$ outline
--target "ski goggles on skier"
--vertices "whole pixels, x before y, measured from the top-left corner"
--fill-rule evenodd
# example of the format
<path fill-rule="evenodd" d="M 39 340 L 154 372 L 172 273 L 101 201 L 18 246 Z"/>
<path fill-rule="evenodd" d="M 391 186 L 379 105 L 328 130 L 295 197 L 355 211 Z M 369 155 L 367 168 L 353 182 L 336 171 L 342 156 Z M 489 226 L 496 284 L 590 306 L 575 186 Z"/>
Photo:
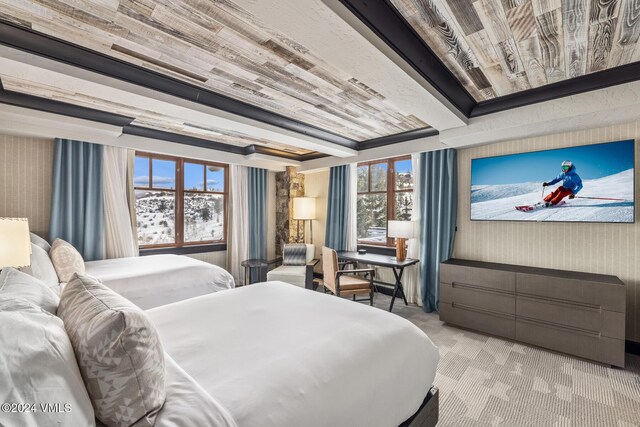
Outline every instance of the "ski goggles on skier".
<path fill-rule="evenodd" d="M 562 170 L 566 172 L 567 171 L 570 169 L 570 166 L 562 166 Z"/>

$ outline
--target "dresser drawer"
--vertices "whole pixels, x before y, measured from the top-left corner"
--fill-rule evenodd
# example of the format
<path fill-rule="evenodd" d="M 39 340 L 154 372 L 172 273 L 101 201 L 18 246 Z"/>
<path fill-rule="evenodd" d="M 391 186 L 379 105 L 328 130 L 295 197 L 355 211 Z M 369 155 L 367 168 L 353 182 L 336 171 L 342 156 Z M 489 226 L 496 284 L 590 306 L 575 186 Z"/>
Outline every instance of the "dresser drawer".
<path fill-rule="evenodd" d="M 443 263 L 440 268 L 440 279 L 441 283 L 475 285 L 492 289 L 515 292 L 515 282 L 516 274 L 513 272 L 465 266 L 447 264 Z"/>
<path fill-rule="evenodd" d="M 503 291 L 456 282 L 452 284 L 448 283 L 441 283 L 440 292 L 440 301 L 458 304 L 464 306 L 469 306 L 504 314 L 515 314 L 515 294 L 512 292 Z"/>
<path fill-rule="evenodd" d="M 539 296 L 552 299 L 583 303 L 600 307 L 604 310 L 614 311 L 624 313 L 626 308 L 625 303 L 625 286 L 598 282 L 584 281 L 546 275 L 542 275 L 522 273 L 517 273 L 516 280 L 516 291 L 518 295 Z"/>
<path fill-rule="evenodd" d="M 515 323 L 516 327 L 516 340 L 530 344 L 612 365 L 624 367 L 624 340 L 601 336 L 597 333 L 590 333 L 586 331 L 521 318 L 517 318 Z"/>
<path fill-rule="evenodd" d="M 620 339 L 625 339 L 625 322 L 624 313 L 603 310 L 598 306 L 550 299 L 546 298 L 517 295 L 516 300 L 516 315 L 520 318 L 525 318 L 531 320 L 537 320 L 557 325 L 585 330 L 601 334 L 608 337 Z"/>
<path fill-rule="evenodd" d="M 515 324 L 513 315 L 500 314 L 468 306 L 440 301 L 439 309 L 440 313 L 440 320 L 455 325 L 494 335 L 511 339 L 515 339 Z"/>

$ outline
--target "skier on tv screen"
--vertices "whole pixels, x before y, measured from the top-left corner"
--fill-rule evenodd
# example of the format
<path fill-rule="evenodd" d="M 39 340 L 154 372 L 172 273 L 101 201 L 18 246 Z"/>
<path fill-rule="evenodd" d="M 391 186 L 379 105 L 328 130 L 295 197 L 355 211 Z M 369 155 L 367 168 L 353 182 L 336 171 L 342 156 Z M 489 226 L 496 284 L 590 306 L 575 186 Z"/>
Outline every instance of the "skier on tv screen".
<path fill-rule="evenodd" d="M 579 175 L 577 174 L 575 165 L 570 160 L 566 160 L 561 164 L 562 171 L 556 178 L 548 182 L 542 184 L 544 188 L 562 181 L 562 185 L 544 198 L 545 206 L 558 205 L 565 197 L 569 196 L 569 199 L 573 199 L 583 187 L 582 181 Z"/>

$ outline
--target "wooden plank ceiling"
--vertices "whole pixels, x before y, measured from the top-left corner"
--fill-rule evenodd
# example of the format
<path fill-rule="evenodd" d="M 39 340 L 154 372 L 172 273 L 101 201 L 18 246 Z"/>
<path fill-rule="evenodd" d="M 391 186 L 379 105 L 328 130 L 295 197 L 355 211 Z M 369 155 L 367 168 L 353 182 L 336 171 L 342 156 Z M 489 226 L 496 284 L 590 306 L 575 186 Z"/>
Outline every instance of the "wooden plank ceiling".
<path fill-rule="evenodd" d="M 483 101 L 626 64 L 640 60 L 640 47 L 637 47 L 640 34 L 640 0 L 389 0 L 399 12 L 477 101 Z"/>
<path fill-rule="evenodd" d="M 358 141 L 424 128 L 429 126 L 410 112 L 403 112 L 372 87 L 324 62 L 303 46 L 283 34 L 262 25 L 258 19 L 228 0 L 89 0 L 80 2 L 73 0 L 1 0 L 0 18 L 22 26 L 182 80 L 247 103 Z"/>
<path fill-rule="evenodd" d="M 134 118 L 136 119 L 130 124 L 147 128 L 219 142 L 231 145 L 243 147 L 254 144 L 299 155 L 309 154 L 314 151 L 307 150 L 252 136 L 236 131 L 209 126 L 205 124 L 190 122 L 148 109 L 143 109 L 115 102 L 96 96 L 92 96 L 57 87 L 31 82 L 26 80 L 5 75 L 0 71 L 0 79 L 5 90 L 39 97 Z"/>

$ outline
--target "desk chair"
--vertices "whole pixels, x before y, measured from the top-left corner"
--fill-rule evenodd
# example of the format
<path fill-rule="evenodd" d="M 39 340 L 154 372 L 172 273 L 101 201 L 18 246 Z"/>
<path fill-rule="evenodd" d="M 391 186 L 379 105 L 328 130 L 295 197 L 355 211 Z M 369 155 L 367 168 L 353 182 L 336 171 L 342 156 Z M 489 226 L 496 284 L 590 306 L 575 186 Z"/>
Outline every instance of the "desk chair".
<path fill-rule="evenodd" d="M 339 297 L 352 295 L 355 301 L 366 301 L 366 299 L 357 300 L 355 296 L 368 294 L 370 305 L 373 305 L 373 295 L 374 291 L 373 284 L 374 269 L 360 269 L 338 270 L 338 260 L 336 251 L 327 247 L 322 247 L 324 285 L 325 289 Z M 367 275 L 367 277 L 360 276 Z"/>

